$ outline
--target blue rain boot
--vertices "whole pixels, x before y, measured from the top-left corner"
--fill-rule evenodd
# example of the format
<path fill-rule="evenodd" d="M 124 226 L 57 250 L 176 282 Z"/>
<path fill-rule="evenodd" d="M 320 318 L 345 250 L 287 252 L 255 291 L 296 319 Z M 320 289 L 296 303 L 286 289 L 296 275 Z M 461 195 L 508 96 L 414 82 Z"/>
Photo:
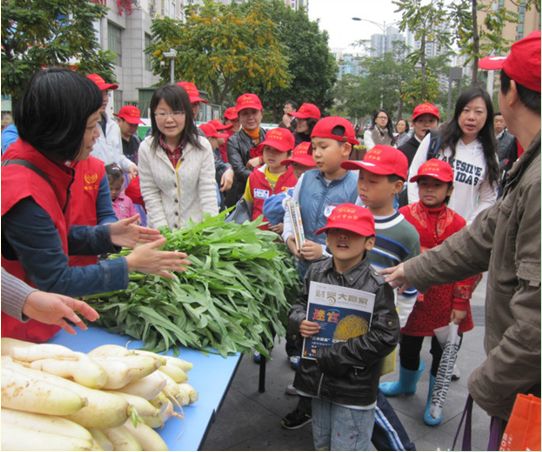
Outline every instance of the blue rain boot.
<path fill-rule="evenodd" d="M 426 404 L 423 417 L 424 423 L 429 426 L 435 426 L 439 425 L 442 421 L 442 414 L 437 418 L 432 417 L 430 413 L 431 401 L 434 386 L 435 382 L 435 377 L 430 374 L 430 382 L 428 391 L 428 395 Z"/>
<path fill-rule="evenodd" d="M 392 397 L 404 394 L 410 395 L 416 393 L 416 385 L 425 369 L 424 361 L 420 361 L 419 369 L 415 371 L 400 367 L 400 372 L 399 381 L 393 382 L 384 382 L 379 384 L 379 388 L 382 393 L 388 397 Z"/>

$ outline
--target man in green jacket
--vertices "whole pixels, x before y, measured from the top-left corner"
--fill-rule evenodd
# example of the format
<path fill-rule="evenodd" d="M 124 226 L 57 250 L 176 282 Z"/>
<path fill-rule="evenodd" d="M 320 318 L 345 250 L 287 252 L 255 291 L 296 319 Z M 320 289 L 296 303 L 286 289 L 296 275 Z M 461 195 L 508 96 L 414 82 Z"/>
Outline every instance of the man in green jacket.
<path fill-rule="evenodd" d="M 540 135 L 541 122 L 540 113 L 540 62 L 541 36 L 538 30 L 512 45 L 511 52 L 503 62 L 501 74 L 500 108 L 511 131 L 525 150 L 510 171 L 504 184 L 503 196 L 495 205 L 480 213 L 471 225 L 451 237 L 440 246 L 424 253 L 398 266 L 383 271 L 387 281 L 393 286 L 415 287 L 422 292 L 432 285 L 459 280 L 488 270 L 486 301 L 485 349 L 488 357 L 469 377 L 468 388 L 475 402 L 490 415 L 505 420 L 509 418 L 517 393 L 531 393 L 540 397 L 540 343 L 541 339 L 540 322 L 540 245 L 540 227 L 541 209 L 540 188 L 541 152 Z"/>

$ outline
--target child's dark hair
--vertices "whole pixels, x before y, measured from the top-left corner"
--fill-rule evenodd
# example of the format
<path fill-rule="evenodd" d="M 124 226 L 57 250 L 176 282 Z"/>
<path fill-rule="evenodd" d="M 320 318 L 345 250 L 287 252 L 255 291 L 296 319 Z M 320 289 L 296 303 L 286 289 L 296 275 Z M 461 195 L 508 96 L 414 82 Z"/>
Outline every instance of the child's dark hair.
<path fill-rule="evenodd" d="M 293 109 L 297 109 L 298 106 L 297 102 L 296 102 L 292 100 L 287 100 L 282 104 L 284 105 L 288 105 L 288 104 L 292 106 Z"/>
<path fill-rule="evenodd" d="M 119 165 L 115 163 L 112 163 L 105 166 L 106 173 L 110 182 L 113 182 L 117 180 L 123 179 L 123 172 Z"/>
<path fill-rule="evenodd" d="M 390 174 L 392 175 L 387 175 L 388 181 L 391 183 L 395 183 L 393 182 L 400 181 L 405 182 L 405 179 L 404 179 L 398 175 L 394 174 Z"/>
<path fill-rule="evenodd" d="M 516 84 L 518 95 L 522 103 L 531 111 L 539 115 L 540 115 L 541 103 L 541 93 L 529 89 L 519 83 L 515 82 Z M 501 91 L 504 95 L 509 91 L 510 87 L 510 83 L 511 79 L 502 69 L 500 73 Z"/>

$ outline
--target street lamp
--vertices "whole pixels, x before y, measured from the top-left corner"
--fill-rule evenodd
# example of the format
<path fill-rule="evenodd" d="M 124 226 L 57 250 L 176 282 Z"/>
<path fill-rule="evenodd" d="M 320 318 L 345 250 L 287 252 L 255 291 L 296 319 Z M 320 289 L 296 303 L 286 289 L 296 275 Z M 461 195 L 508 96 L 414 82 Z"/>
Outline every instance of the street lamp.
<path fill-rule="evenodd" d="M 175 49 L 171 48 L 170 47 L 169 51 L 163 53 L 163 57 L 170 59 L 170 83 L 173 84 L 175 80 L 174 71 L 174 62 L 177 55 L 177 51 Z"/>
<path fill-rule="evenodd" d="M 387 33 L 386 24 L 385 20 L 383 23 L 379 23 L 368 19 L 366 19 L 359 17 L 352 17 L 352 20 L 355 21 L 365 21 L 373 24 L 377 26 L 382 30 L 384 35 L 388 34 Z"/>

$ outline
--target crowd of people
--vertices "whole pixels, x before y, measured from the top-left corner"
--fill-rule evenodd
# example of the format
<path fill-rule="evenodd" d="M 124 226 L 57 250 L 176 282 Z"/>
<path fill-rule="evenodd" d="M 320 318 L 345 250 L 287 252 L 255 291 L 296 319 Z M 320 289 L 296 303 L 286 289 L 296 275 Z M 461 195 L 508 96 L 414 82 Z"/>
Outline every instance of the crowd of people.
<path fill-rule="evenodd" d="M 2 298 L 2 336 L 45 342 L 61 328 L 75 332 L 65 319 L 84 327 L 76 312 L 93 322 L 98 314 L 82 302 L 70 298 L 126 288 L 131 270 L 171 277 L 171 271 L 184 271 L 190 263 L 186 253 L 160 251 L 163 240 L 158 228 L 178 229 L 231 206 L 234 222 L 263 217 L 262 228 L 276 233 L 277 241 L 284 242 L 295 259 L 303 290 L 299 300 L 292 300 L 286 348 L 296 378 L 287 391 L 300 397 L 296 409 L 282 418 L 282 427 L 294 430 L 312 421 L 315 450 L 367 450 L 371 441 L 378 450 L 416 450 L 387 398 L 414 393 L 426 366 L 419 356 L 424 337 L 431 337 L 430 383 L 425 406 L 420 408 L 420 417 L 428 426 L 439 426 L 443 416 L 432 416 L 429 407 L 443 350 L 433 331 L 454 322 L 462 335 L 474 327 L 469 302 L 482 273 L 489 270 L 486 335 L 487 359 L 470 375 L 469 391 L 476 402 L 492 416 L 507 420 L 517 393 L 540 393 L 540 32 L 536 32 L 514 44 L 501 72 L 500 112 L 495 113 L 489 93 L 478 87 L 469 88 L 458 97 L 452 119 L 439 126 L 441 115 L 437 106 L 424 101 L 415 107 L 409 121 L 400 118 L 393 127 L 392 117 L 381 108 L 373 114 L 371 127 L 363 133 L 363 153 L 352 122 L 337 116 L 324 116 L 317 104 L 286 102 L 280 126 L 265 131 L 261 125 L 264 107 L 257 93 L 242 93 L 220 118 L 196 125 L 202 98 L 195 84 L 185 81 L 156 88 L 150 103 L 150 131 L 142 141 L 136 134 L 142 117 L 136 105 L 123 106 L 112 118 L 105 113 L 111 91 L 119 87 L 92 73 L 85 77 L 70 70 L 50 68 L 35 74 L 14 111 L 14 123 L 2 135 L 2 286 L 9 290 Z M 369 332 L 320 350 L 316 360 L 305 359 L 301 354 L 302 340 L 319 333 L 319 324 L 305 317 L 311 281 L 343 286 L 376 294 Z M 398 382 L 378 383 L 397 344 L 399 359 Z M 292 200 L 299 206 L 305 241 L 297 240 L 295 223 L 285 205 Z M 133 248 L 126 257 L 99 259 L 121 248 Z"/>

